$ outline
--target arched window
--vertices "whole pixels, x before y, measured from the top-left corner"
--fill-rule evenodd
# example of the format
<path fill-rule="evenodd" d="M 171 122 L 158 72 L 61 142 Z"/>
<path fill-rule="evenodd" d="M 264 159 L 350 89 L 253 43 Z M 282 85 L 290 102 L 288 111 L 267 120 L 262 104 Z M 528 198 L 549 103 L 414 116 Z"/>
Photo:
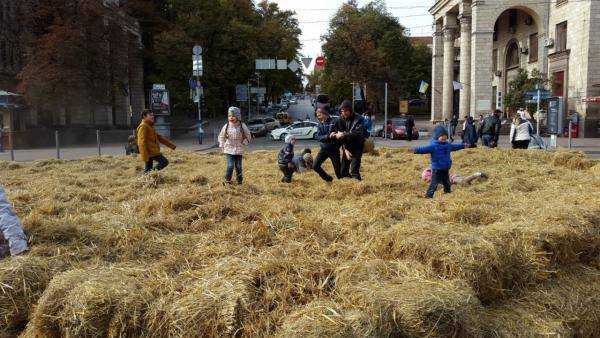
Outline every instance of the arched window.
<path fill-rule="evenodd" d="M 520 66 L 519 53 L 519 49 L 518 44 L 514 41 L 508 44 L 506 55 L 506 68 L 511 68 Z"/>

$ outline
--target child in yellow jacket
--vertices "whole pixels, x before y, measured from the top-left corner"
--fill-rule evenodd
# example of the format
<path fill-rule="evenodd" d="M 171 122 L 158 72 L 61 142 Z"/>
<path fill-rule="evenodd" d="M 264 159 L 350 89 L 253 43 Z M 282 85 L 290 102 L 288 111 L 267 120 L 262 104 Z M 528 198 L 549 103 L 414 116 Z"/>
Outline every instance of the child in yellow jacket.
<path fill-rule="evenodd" d="M 142 120 L 137 129 L 137 139 L 140 157 L 145 164 L 145 168 L 144 172 L 146 173 L 152 170 L 161 170 L 168 166 L 169 162 L 160 152 L 160 143 L 172 149 L 176 149 L 176 145 L 166 138 L 163 137 L 154 130 L 154 116 L 152 111 L 145 109 L 141 114 Z M 152 167 L 155 161 L 158 163 L 156 167 Z"/>

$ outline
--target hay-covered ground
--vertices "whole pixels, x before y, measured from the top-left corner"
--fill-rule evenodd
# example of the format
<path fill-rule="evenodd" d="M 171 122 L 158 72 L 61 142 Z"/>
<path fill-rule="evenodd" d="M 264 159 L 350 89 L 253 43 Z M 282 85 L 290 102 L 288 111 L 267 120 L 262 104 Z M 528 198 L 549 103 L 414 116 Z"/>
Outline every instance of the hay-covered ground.
<path fill-rule="evenodd" d="M 221 185 L 225 162 L 221 154 L 168 153 L 172 165 L 163 172 L 142 176 L 140 162 L 132 158 L 99 158 L 70 162 L 51 160 L 24 164 L 0 163 L 0 180 L 22 219 L 33 250 L 28 256 L 0 261 L 0 335 L 34 337 L 80 337 L 307 336 L 311 337 L 466 336 L 561 336 L 600 337 L 600 166 L 577 153 L 549 153 L 533 151 L 469 150 L 454 153 L 454 171 L 465 175 L 482 169 L 492 179 L 466 187 L 456 187 L 451 195 L 438 194 L 433 201 L 422 198 L 427 185 L 420 180 L 421 171 L 430 163 L 428 157 L 401 150 L 380 150 L 377 156 L 364 156 L 364 182 L 349 181 L 323 182 L 313 173 L 296 176 L 292 185 L 281 185 L 274 152 L 256 152 L 245 157 L 245 185 L 226 188 Z"/>

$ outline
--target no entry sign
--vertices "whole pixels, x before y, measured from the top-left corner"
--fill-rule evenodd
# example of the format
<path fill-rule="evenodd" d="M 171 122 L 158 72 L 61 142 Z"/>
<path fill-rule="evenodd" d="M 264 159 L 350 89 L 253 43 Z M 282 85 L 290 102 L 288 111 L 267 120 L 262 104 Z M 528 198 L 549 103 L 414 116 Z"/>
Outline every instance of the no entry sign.
<path fill-rule="evenodd" d="M 320 56 L 316 58 L 315 63 L 316 67 L 319 68 L 323 68 L 325 64 L 325 58 L 322 56 Z"/>

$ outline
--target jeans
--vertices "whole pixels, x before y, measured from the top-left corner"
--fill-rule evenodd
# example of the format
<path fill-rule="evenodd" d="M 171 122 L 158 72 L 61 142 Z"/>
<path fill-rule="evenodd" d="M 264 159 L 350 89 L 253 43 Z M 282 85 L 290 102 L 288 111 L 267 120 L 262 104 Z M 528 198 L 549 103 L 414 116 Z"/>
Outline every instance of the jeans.
<path fill-rule="evenodd" d="M 355 152 L 351 159 L 347 158 L 346 154 L 342 154 L 341 167 L 341 174 L 342 178 L 347 177 L 352 178 L 358 180 L 362 180 L 360 173 L 361 162 L 362 158 L 362 150 L 359 152 Z"/>
<path fill-rule="evenodd" d="M 240 185 L 243 181 L 242 167 L 242 163 L 243 155 L 236 155 L 226 154 L 227 162 L 227 167 L 225 177 L 225 182 L 231 182 L 233 173 L 235 167 L 237 182 Z"/>
<path fill-rule="evenodd" d="M 283 174 L 282 182 L 287 183 L 291 183 L 293 174 L 295 170 L 294 170 L 293 166 L 291 169 L 288 165 L 282 164 L 280 164 L 279 167 Z"/>
<path fill-rule="evenodd" d="M 144 172 L 147 173 L 153 170 L 155 170 L 159 171 L 163 169 L 169 165 L 169 161 L 161 154 L 160 155 L 152 157 L 146 162 Z M 153 163 L 156 161 L 158 164 L 154 167 L 153 168 Z"/>
<path fill-rule="evenodd" d="M 426 194 L 426 198 L 433 198 L 435 191 L 437 190 L 437 186 L 441 183 L 443 185 L 445 193 L 451 193 L 451 183 L 449 175 L 449 169 L 445 170 L 432 170 L 431 181 Z"/>
<path fill-rule="evenodd" d="M 332 163 L 336 177 L 339 179 L 341 178 L 341 166 L 339 148 L 335 147 L 321 147 L 321 148 L 315 159 L 314 163 L 313 168 L 318 175 L 324 180 L 328 182 L 333 181 L 333 178 L 321 167 L 324 162 L 328 159 L 330 159 Z"/>
<path fill-rule="evenodd" d="M 8 201 L 5 194 L 4 189 L 0 186 L 0 230 L 3 236 L 8 242 L 11 255 L 18 255 L 28 250 L 27 238 L 23 231 L 20 221 L 14 212 L 11 205 Z"/>
<path fill-rule="evenodd" d="M 494 137 L 493 135 L 485 134 L 483 135 L 482 136 L 482 142 L 485 147 L 487 147 L 492 148 L 494 144 Z"/>

